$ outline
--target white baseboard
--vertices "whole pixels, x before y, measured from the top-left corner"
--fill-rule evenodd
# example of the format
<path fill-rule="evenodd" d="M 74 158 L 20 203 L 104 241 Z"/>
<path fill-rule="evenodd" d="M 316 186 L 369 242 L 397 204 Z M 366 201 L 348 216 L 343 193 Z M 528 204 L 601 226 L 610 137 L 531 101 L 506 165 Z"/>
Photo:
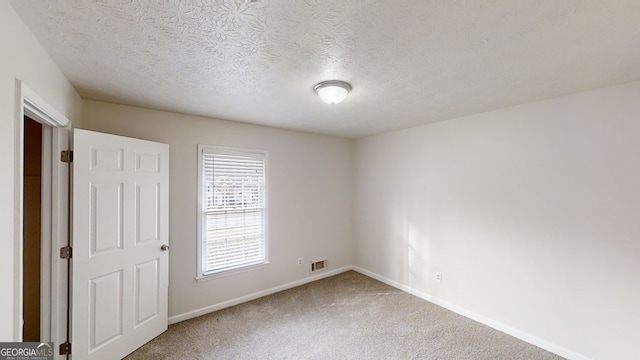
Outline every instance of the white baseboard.
<path fill-rule="evenodd" d="M 458 306 L 439 299 L 433 296 L 417 290 L 405 285 L 356 266 L 351 266 L 351 269 L 365 275 L 425 300 L 461 315 L 531 344 L 571 360 L 592 360 L 586 356 L 577 353 L 563 347 L 537 337 L 494 320 L 478 314 Z"/>
<path fill-rule="evenodd" d="M 318 274 L 299 280 L 254 293 L 202 308 L 185 313 L 169 317 L 168 322 L 169 324 L 173 324 L 200 316 L 229 307 L 253 300 L 282 291 L 335 275 L 354 269 L 352 266 L 346 266 L 340 268 L 328 271 L 324 271 Z"/>

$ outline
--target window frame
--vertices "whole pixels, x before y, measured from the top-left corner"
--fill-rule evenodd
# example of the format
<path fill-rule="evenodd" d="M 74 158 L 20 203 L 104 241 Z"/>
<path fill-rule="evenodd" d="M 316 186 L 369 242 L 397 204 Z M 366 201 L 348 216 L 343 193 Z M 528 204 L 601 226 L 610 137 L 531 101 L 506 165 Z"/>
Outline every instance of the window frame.
<path fill-rule="evenodd" d="M 197 169 L 198 167 L 197 184 L 197 259 L 196 280 L 200 282 L 234 274 L 254 270 L 269 265 L 268 219 L 268 167 L 269 159 L 267 151 L 254 149 L 199 144 L 198 144 Z M 206 189 L 205 190 L 206 183 L 204 177 L 204 154 L 223 154 L 246 156 L 259 156 L 264 158 L 264 221 L 263 225 L 264 237 L 264 258 L 262 262 L 248 264 L 226 269 L 222 269 L 211 272 L 204 273 L 204 247 L 204 237 L 206 233 L 206 223 L 205 219 L 206 215 L 205 203 Z"/>

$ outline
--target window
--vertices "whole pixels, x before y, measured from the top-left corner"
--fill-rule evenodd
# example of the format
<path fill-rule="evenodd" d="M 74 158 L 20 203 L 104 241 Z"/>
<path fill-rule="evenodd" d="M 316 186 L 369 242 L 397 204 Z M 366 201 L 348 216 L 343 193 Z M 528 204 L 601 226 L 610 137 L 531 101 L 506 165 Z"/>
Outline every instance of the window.
<path fill-rule="evenodd" d="M 227 271 L 267 263 L 266 218 L 266 152 L 234 149 L 199 145 L 199 169 L 198 278 Z"/>

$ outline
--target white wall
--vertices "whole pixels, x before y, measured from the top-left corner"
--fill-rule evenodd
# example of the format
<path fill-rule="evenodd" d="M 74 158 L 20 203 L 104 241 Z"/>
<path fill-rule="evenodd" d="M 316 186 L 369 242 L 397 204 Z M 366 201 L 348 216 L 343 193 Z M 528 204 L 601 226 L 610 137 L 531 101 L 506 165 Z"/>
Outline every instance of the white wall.
<path fill-rule="evenodd" d="M 352 142 L 348 140 L 185 115 L 92 101 L 85 101 L 83 120 L 86 129 L 162 142 L 170 144 L 170 261 L 169 316 L 183 320 L 185 314 L 289 283 L 309 278 L 308 261 L 328 258 L 332 270 L 351 264 L 351 164 Z M 261 269 L 198 283 L 194 279 L 196 275 L 196 206 L 197 144 L 206 144 L 267 150 L 269 155 L 268 233 L 270 265 Z M 304 257 L 305 267 L 297 267 L 298 257 Z"/>
<path fill-rule="evenodd" d="M 632 359 L 640 354 L 639 330 L 640 318 L 640 147 L 640 81 L 623 85 L 461 118 L 358 140 L 354 150 L 354 264 L 390 281 L 395 281 L 453 307 L 514 329 L 574 358 L 584 356 L 596 359 Z M 435 271 L 442 272 L 442 284 L 434 281 Z"/>
<path fill-rule="evenodd" d="M 14 294 L 15 238 L 22 230 L 15 227 L 15 221 L 18 216 L 14 210 L 17 183 L 16 178 L 16 118 L 17 111 L 16 78 L 21 79 L 51 105 L 73 121 L 78 119 L 81 109 L 81 99 L 64 76 L 16 14 L 6 0 L 0 0 L 0 127 L 0 166 L 3 170 L 0 175 L 0 228 L 2 232 L 0 239 L 0 310 L 0 341 L 12 341 L 19 335 L 14 333 Z"/>

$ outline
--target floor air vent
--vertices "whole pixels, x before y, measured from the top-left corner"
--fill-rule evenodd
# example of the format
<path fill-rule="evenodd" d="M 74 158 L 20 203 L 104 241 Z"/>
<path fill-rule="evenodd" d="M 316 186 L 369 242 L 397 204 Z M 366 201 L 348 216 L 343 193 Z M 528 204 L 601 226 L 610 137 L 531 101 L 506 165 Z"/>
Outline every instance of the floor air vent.
<path fill-rule="evenodd" d="M 323 260 L 316 261 L 311 263 L 311 273 L 321 271 L 326 269 L 327 267 L 328 269 L 328 263 L 327 259 L 323 259 Z"/>

